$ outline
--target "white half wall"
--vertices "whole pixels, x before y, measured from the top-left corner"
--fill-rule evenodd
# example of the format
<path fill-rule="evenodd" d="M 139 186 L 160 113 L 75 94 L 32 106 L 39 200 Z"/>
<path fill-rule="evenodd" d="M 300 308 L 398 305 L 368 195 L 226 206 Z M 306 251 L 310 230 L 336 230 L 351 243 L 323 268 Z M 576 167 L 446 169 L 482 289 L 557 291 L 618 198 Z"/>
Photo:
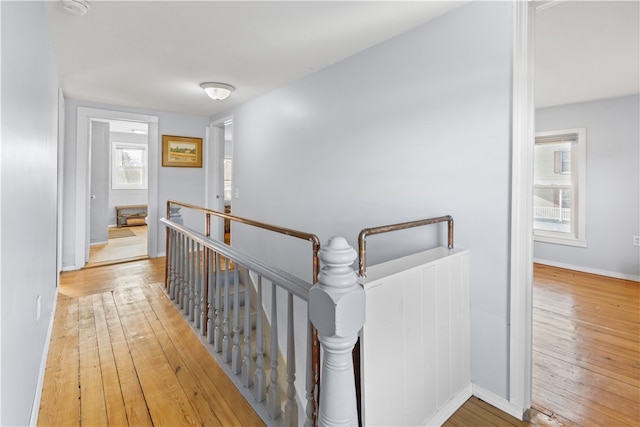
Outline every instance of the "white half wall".
<path fill-rule="evenodd" d="M 504 398 L 509 399 L 509 263 L 512 66 L 512 4 L 505 2 L 473 2 L 411 31 L 234 109 L 234 186 L 240 196 L 233 200 L 234 214 L 317 234 L 323 243 L 336 234 L 346 237 L 354 247 L 362 228 L 450 214 L 455 218 L 455 245 L 471 250 L 471 351 L 472 381 Z M 247 232 L 241 225 L 232 229 L 234 246 L 309 280 L 310 253 L 306 246 Z M 367 248 L 370 264 L 447 242 L 445 229 L 434 227 L 371 238 Z"/>
<path fill-rule="evenodd" d="M 588 247 L 582 248 L 539 242 L 534 243 L 534 256 L 537 261 L 591 272 L 640 281 L 640 247 L 633 246 L 633 237 L 640 234 L 640 97 L 636 95 L 546 108 L 536 110 L 536 131 L 543 131 L 582 127 L 586 127 L 586 149 L 587 153 L 586 170 L 586 236 Z"/>
<path fill-rule="evenodd" d="M 1 16 L 1 98 L 2 112 L 1 141 L 2 147 L 0 205 L 2 209 L 0 227 L 1 264 L 0 341 L 1 354 L 0 375 L 1 379 L 0 426 L 24 426 L 36 421 L 31 416 L 36 416 L 57 292 L 57 270 L 56 253 L 57 245 L 58 79 L 51 35 L 44 2 L 0 2 Z"/>

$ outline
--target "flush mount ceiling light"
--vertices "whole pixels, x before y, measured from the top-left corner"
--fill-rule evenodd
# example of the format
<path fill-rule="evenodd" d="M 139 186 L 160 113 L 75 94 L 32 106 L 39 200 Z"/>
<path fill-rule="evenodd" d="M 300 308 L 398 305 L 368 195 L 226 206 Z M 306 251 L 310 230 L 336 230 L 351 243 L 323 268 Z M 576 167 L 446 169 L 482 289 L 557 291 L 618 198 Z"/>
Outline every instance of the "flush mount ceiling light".
<path fill-rule="evenodd" d="M 235 88 L 230 85 L 222 83 L 210 82 L 200 84 L 200 87 L 203 88 L 207 95 L 211 98 L 215 100 L 220 101 L 226 99 L 231 93 Z"/>
<path fill-rule="evenodd" d="M 84 0 L 62 0 L 62 4 L 64 9 L 68 12 L 72 14 L 80 16 L 84 15 L 89 11 L 90 5 L 88 1 Z"/>

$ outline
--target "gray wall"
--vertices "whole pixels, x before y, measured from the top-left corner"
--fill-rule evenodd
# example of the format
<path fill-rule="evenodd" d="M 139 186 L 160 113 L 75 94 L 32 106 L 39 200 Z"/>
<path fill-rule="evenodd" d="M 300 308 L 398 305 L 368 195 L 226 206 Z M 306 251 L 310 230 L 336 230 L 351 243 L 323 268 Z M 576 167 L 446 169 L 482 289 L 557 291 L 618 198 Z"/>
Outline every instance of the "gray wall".
<path fill-rule="evenodd" d="M 632 237 L 640 234 L 640 97 L 636 95 L 540 109 L 536 110 L 536 130 L 541 131 L 570 128 L 586 127 L 586 150 L 587 154 L 586 177 L 586 237 L 589 248 L 582 248 L 538 242 L 534 246 L 534 258 L 539 261 L 563 264 L 569 267 L 621 277 L 640 280 L 640 248 L 632 246 Z"/>
<path fill-rule="evenodd" d="M 28 425 L 38 386 L 39 375 L 43 374 L 46 343 L 57 292 L 56 243 L 57 213 L 57 146 L 58 79 L 49 26 L 43 2 L 0 2 L 2 48 L 1 53 L 1 104 L 2 108 L 0 218 L 0 305 L 1 309 L 0 356 L 1 397 L 0 402 L 0 424 L 4 426 Z M 40 318 L 36 321 L 36 302 L 39 295 L 41 303 Z"/>
<path fill-rule="evenodd" d="M 92 108 L 146 115 L 153 115 L 159 118 L 158 124 L 160 141 L 163 134 L 196 137 L 204 137 L 209 121 L 207 117 L 156 111 L 102 104 L 71 99 L 67 99 L 66 104 L 65 128 L 66 128 L 64 170 L 64 192 L 63 245 L 63 267 L 73 266 L 75 257 L 75 227 L 76 157 L 77 111 L 78 107 Z M 158 208 L 159 217 L 165 216 L 167 199 L 175 199 L 199 205 L 204 205 L 204 168 L 177 168 L 159 167 L 158 198 Z M 157 248 L 159 254 L 163 254 L 165 250 L 164 226 L 157 224 L 158 237 Z M 157 159 L 150 158 L 148 162 L 156 162 L 157 166 L 161 164 L 161 148 L 159 146 Z"/>
<path fill-rule="evenodd" d="M 318 234 L 324 244 L 333 235 L 343 235 L 355 246 L 361 228 L 448 214 L 455 218 L 456 246 L 471 249 L 472 353 L 473 382 L 508 399 L 508 371 L 510 159 L 512 41 L 512 4 L 501 2 L 474 2 L 420 27 L 241 106 L 234 111 L 234 186 L 238 188 L 240 197 L 232 201 L 235 214 Z M 305 244 L 284 243 L 284 239 L 268 240 L 239 226 L 231 234 L 235 246 L 308 278 L 310 259 Z M 371 238 L 367 249 L 372 263 L 447 241 L 443 226 L 438 233 L 421 230 L 399 233 L 388 238 Z"/>

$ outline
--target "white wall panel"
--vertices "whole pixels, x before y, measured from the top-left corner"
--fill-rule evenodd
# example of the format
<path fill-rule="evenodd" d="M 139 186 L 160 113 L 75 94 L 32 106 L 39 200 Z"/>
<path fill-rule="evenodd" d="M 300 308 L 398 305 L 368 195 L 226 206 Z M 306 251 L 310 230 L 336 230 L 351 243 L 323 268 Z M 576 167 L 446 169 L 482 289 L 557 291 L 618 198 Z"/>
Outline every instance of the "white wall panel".
<path fill-rule="evenodd" d="M 403 260 L 396 260 L 368 268 L 367 278 L 363 283 L 366 294 L 366 322 L 361 333 L 361 359 L 364 419 L 365 425 L 430 425 L 430 420 L 445 418 L 449 415 L 441 412 L 455 410 L 449 404 L 467 397 L 471 388 L 470 366 L 469 267 L 469 251 L 454 251 L 451 255 L 446 248 L 438 248 L 408 257 L 411 266 L 401 265 Z"/>

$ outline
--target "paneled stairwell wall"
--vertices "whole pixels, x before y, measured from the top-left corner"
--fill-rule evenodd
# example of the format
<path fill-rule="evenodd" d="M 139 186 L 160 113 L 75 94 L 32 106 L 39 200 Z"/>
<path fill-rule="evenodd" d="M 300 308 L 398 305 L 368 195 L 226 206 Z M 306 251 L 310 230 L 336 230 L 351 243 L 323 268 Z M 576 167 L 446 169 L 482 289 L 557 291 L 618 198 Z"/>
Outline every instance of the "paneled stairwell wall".
<path fill-rule="evenodd" d="M 508 399 L 509 369 L 509 292 L 510 132 L 511 128 L 512 4 L 508 2 L 472 2 L 417 28 L 249 102 L 231 111 L 234 122 L 234 187 L 239 189 L 239 198 L 233 200 L 234 214 L 316 233 L 323 243 L 336 234 L 347 237 L 354 247 L 359 230 L 366 227 L 449 214 L 456 218 L 456 244 L 473 252 L 470 264 L 471 378 L 474 385 Z M 281 240 L 270 241 L 239 226 L 232 229 L 233 243 L 238 249 L 304 277 L 304 253 Z M 426 248 L 423 232 L 404 231 L 373 250 L 371 264 Z"/>

